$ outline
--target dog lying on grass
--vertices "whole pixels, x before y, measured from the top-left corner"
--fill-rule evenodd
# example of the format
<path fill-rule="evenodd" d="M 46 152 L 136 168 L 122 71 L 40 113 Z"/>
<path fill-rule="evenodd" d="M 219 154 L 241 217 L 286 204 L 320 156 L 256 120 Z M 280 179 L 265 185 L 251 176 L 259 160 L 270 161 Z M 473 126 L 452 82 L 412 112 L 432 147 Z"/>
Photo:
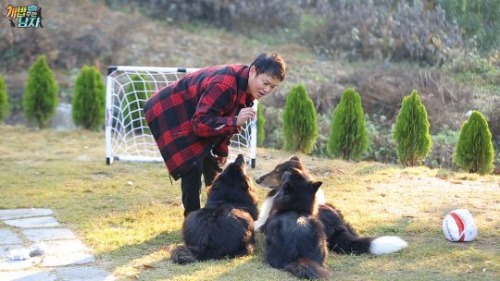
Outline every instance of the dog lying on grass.
<path fill-rule="evenodd" d="M 327 242 L 323 225 L 317 215 L 317 205 L 315 201 L 315 194 L 322 183 L 312 181 L 295 168 L 283 173 L 282 183 L 274 197 L 273 204 L 268 218 L 263 226 L 265 234 L 265 262 L 274 268 L 283 269 L 300 278 L 312 279 L 330 277 L 325 265 L 328 254 Z"/>
<path fill-rule="evenodd" d="M 324 226 L 324 230 L 326 235 L 329 249 L 337 253 L 344 254 L 360 254 L 369 253 L 377 255 L 391 253 L 399 251 L 407 246 L 407 242 L 396 236 L 368 237 L 360 237 L 349 223 L 345 221 L 341 212 L 332 205 L 324 203 L 324 193 L 320 187 L 316 195 L 316 200 L 319 204 L 318 211 L 318 216 Z M 312 176 L 308 172 L 300 158 L 296 156 L 292 156 L 289 160 L 279 164 L 270 172 L 256 179 L 257 183 L 272 188 L 261 206 L 259 219 L 255 223 L 256 230 L 266 231 L 262 227 L 266 222 L 274 204 L 274 199 L 281 181 L 282 175 L 286 172 L 295 169 L 300 170 L 304 176 L 312 180 Z"/>
<path fill-rule="evenodd" d="M 229 164 L 215 179 L 213 185 L 209 187 L 206 205 L 201 209 L 190 213 L 185 219 L 182 230 L 184 245 L 177 246 L 172 252 L 171 258 L 174 263 L 183 264 L 200 261 L 253 254 L 255 244 L 254 221 L 258 216 L 257 198 L 254 187 L 246 173 L 246 167 L 243 155 L 240 154 L 233 163 Z"/>

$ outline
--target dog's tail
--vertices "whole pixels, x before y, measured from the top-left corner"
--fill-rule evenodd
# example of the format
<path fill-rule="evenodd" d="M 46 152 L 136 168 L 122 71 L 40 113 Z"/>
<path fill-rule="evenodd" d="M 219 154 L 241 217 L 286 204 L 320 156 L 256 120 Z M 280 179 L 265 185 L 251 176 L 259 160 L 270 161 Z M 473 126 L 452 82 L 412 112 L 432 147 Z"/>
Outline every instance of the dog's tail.
<path fill-rule="evenodd" d="M 369 249 L 369 252 L 376 255 L 386 254 L 390 253 L 397 252 L 408 246 L 407 242 L 396 236 L 382 236 L 376 238 L 371 241 Z"/>
<path fill-rule="evenodd" d="M 329 248 L 336 252 L 342 253 L 346 253 L 361 254 L 370 253 L 375 255 L 379 255 L 391 253 L 400 251 L 407 246 L 407 242 L 396 236 L 368 237 L 357 237 L 349 234 L 341 238 L 339 237 L 335 239 L 337 243 L 329 244 Z"/>
<path fill-rule="evenodd" d="M 177 245 L 172 251 L 171 256 L 171 260 L 175 263 L 179 264 L 183 264 L 192 263 L 198 261 L 197 259 L 191 251 L 186 245 Z"/>
<path fill-rule="evenodd" d="M 330 273 L 321 265 L 309 259 L 301 258 L 296 261 L 292 262 L 285 266 L 284 270 L 288 271 L 295 276 L 299 278 L 309 279 L 328 278 L 330 277 Z"/>
<path fill-rule="evenodd" d="M 324 225 L 328 243 L 328 248 L 338 253 L 351 254 L 360 254 L 369 253 L 377 255 L 391 253 L 399 251 L 407 246 L 407 242 L 396 236 L 368 237 L 360 237 L 352 226 L 344 220 L 342 213 L 330 204 L 328 204 L 319 206 L 319 215 L 320 219 Z"/>

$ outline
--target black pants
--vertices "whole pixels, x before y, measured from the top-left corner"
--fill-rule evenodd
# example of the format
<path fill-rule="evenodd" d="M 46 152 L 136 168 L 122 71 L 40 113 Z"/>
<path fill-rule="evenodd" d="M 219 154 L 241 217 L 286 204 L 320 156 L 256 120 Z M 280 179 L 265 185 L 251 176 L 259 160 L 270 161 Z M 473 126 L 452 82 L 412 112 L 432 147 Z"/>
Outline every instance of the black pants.
<path fill-rule="evenodd" d="M 184 218 L 191 212 L 200 209 L 201 205 L 200 201 L 201 187 L 202 183 L 201 181 L 201 177 L 203 174 L 205 185 L 206 187 L 211 185 L 216 177 L 222 170 L 217 159 L 213 156 L 209 154 L 203 159 L 201 167 L 193 167 L 193 169 L 181 178 L 182 201 L 184 208 Z"/>

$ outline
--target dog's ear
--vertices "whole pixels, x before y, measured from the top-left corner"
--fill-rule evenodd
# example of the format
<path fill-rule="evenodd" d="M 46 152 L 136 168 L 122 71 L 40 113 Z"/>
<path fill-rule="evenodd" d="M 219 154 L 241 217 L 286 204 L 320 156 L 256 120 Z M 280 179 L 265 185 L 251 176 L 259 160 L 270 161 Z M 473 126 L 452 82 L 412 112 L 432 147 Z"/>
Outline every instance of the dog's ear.
<path fill-rule="evenodd" d="M 301 162 L 301 160 L 298 156 L 294 155 L 290 157 L 289 160 L 298 161 L 296 162 Z"/>
<path fill-rule="evenodd" d="M 282 188 L 285 195 L 287 194 L 291 194 L 294 193 L 295 189 L 295 185 L 294 187 L 293 183 L 287 182 L 283 184 Z"/>
<path fill-rule="evenodd" d="M 288 181 L 290 177 L 291 173 L 290 171 L 287 171 L 283 173 L 281 178 L 281 182 L 284 183 Z"/>
<path fill-rule="evenodd" d="M 287 171 L 291 174 L 298 175 L 300 175 L 302 177 L 304 177 L 303 171 L 301 169 L 296 167 L 293 167 Z"/>
<path fill-rule="evenodd" d="M 313 190 L 316 192 L 322 184 L 322 182 L 320 181 L 316 181 L 318 182 L 313 182 L 312 185 L 313 186 Z"/>

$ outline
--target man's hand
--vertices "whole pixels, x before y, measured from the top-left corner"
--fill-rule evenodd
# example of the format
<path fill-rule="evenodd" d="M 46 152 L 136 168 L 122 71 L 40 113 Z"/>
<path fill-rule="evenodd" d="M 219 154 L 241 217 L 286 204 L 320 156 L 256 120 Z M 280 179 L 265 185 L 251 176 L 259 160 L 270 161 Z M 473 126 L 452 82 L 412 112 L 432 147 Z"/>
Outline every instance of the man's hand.
<path fill-rule="evenodd" d="M 250 119 L 255 118 L 256 113 L 254 109 L 252 107 L 249 107 L 241 109 L 237 117 L 237 121 L 236 122 L 238 126 L 242 126 L 246 121 Z"/>
<path fill-rule="evenodd" d="M 227 157 L 219 156 L 217 156 L 217 159 L 221 167 L 225 165 L 227 161 Z"/>

